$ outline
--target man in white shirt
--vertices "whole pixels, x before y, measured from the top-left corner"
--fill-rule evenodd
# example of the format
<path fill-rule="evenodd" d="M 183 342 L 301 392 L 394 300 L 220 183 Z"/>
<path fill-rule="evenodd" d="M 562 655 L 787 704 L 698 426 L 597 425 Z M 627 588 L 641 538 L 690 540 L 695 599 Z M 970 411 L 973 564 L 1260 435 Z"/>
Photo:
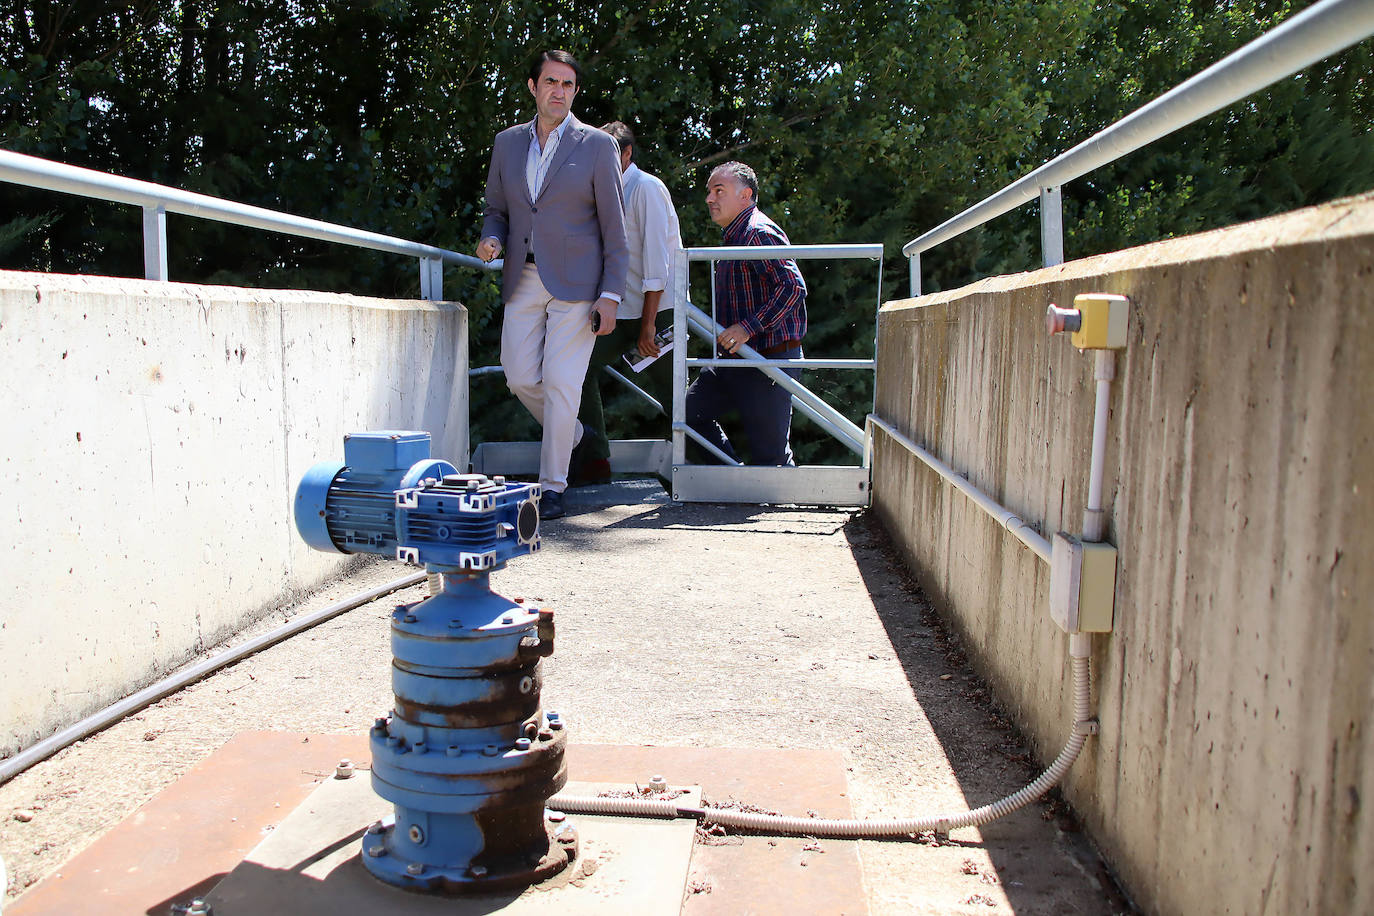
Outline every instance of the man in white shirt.
<path fill-rule="evenodd" d="M 585 432 L 574 453 L 568 477 L 571 486 L 610 481 L 610 457 L 600 386 L 606 375 L 601 369 L 609 363 L 662 401 L 669 387 L 664 374 L 672 370 L 667 360 L 657 360 L 639 374 L 632 373 L 620 355 L 633 350 L 645 357 L 661 355 L 654 338 L 657 330 L 672 324 L 665 314 L 672 304 L 666 300 L 671 283 L 674 253 L 681 247 L 679 223 L 669 192 L 663 182 L 635 165 L 636 140 L 629 126 L 617 121 L 605 125 L 600 129 L 614 138 L 619 146 L 625 201 L 625 229 L 630 254 L 624 296 L 617 309 L 615 333 L 597 338 L 584 384 L 578 415 Z"/>

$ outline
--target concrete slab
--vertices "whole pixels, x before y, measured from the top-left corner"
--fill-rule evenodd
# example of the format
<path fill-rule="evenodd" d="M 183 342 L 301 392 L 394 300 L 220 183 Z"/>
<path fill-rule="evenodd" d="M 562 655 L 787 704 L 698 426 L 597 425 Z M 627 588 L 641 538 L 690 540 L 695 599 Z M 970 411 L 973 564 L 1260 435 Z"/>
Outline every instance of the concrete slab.
<path fill-rule="evenodd" d="M 347 756 L 363 769 L 369 756 L 366 735 L 308 735 L 279 732 L 242 732 L 6 908 L 7 916 L 76 912 L 129 913 L 167 916 L 172 905 L 210 894 L 265 839 L 285 827 L 288 816 L 330 778 L 339 759 Z M 851 816 L 843 757 L 837 752 L 803 749 L 693 748 L 572 744 L 566 751 L 570 774 L 580 782 L 643 785 L 654 775 L 663 775 L 670 785 L 700 784 L 707 800 L 717 804 L 740 800 L 789 814 L 813 809 L 834 817 Z M 680 879 L 676 885 L 682 913 L 692 916 L 719 913 L 789 914 L 798 913 L 864 914 L 868 912 L 857 843 L 828 840 L 816 845 L 805 838 L 729 837 L 709 839 L 694 847 L 684 893 Z M 631 819 L 606 818 L 619 823 L 589 834 L 577 815 L 586 857 L 601 859 Z M 261 880 L 316 886 L 348 879 L 346 872 L 322 881 L 317 872 L 326 866 L 322 856 L 306 876 L 256 865 Z M 640 913 L 660 910 L 621 907 L 610 895 L 599 897 L 598 913 Z M 609 864 L 607 874 L 595 873 L 587 884 L 595 892 L 608 890 L 619 872 Z M 273 904 L 255 912 L 311 912 Z M 347 783 L 367 786 L 365 772 Z M 358 820 L 357 830 L 376 817 L 369 813 Z M 253 912 L 216 907 L 216 913 Z"/>
<path fill-rule="evenodd" d="M 207 899 L 217 916 L 244 916 L 275 912 L 306 916 L 347 916 L 390 912 L 412 914 L 442 913 L 457 916 L 500 913 L 510 916 L 547 912 L 552 907 L 569 916 L 599 916 L 606 913 L 675 914 L 680 911 L 693 847 L 695 820 L 657 820 L 579 815 L 568 819 L 577 826 L 581 845 L 579 856 L 564 873 L 522 892 L 468 897 L 423 896 L 384 884 L 369 874 L 361 863 L 359 841 L 368 825 L 391 813 L 392 806 L 374 793 L 365 772 L 350 779 L 327 779 L 217 886 Z M 596 795 L 606 784 L 569 783 L 568 794 Z M 700 788 L 691 790 L 689 804 L 699 803 Z"/>

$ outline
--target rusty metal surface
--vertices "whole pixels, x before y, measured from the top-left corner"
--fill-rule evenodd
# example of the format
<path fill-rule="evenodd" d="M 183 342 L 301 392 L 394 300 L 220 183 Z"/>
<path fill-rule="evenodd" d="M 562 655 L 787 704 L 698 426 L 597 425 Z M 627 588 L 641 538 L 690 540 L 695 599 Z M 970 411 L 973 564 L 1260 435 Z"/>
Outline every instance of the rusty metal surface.
<path fill-rule="evenodd" d="M 167 914 L 171 905 L 208 892 L 323 781 L 330 778 L 340 757 L 353 758 L 360 771 L 350 782 L 367 780 L 368 741 L 365 735 L 306 735 L 275 732 L 242 732 L 192 770 L 5 909 L 7 916 L 85 912 Z M 689 748 L 571 744 L 565 756 L 572 781 L 647 785 L 652 775 L 663 775 L 669 784 L 700 784 L 709 803 L 740 801 L 788 814 L 804 814 L 810 809 L 825 817 L 851 817 L 843 758 L 834 751 L 791 749 Z M 682 913 L 692 916 L 716 913 L 861 914 L 868 913 L 857 843 L 826 840 L 817 851 L 801 838 L 729 837 L 694 846 Z M 617 912 L 608 899 L 604 914 Z"/>

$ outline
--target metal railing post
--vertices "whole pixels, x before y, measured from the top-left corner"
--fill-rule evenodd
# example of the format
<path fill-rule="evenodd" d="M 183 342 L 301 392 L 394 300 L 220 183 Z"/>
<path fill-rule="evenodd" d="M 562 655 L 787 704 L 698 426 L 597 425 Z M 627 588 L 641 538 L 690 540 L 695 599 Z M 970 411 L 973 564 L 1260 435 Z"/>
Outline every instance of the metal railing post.
<path fill-rule="evenodd" d="M 166 208 L 161 205 L 143 207 L 143 239 L 145 278 L 150 280 L 165 281 L 169 280 L 166 233 Z"/>
<path fill-rule="evenodd" d="M 1061 186 L 1056 186 L 1040 188 L 1040 211 L 1043 266 L 1048 267 L 1064 263 L 1062 196 Z"/>
<path fill-rule="evenodd" d="M 909 263 L 910 291 L 911 298 L 917 297 L 921 295 L 921 259 L 919 251 L 908 256 Z"/>
<path fill-rule="evenodd" d="M 443 260 L 438 258 L 422 257 L 419 259 L 420 277 L 420 294 L 422 299 L 430 301 L 443 301 Z"/>
<path fill-rule="evenodd" d="M 671 412 L 672 432 L 672 462 L 674 466 L 686 464 L 686 438 L 682 430 L 686 427 L 685 394 L 687 379 L 687 369 L 686 358 L 689 334 L 687 325 L 688 273 L 689 263 L 686 249 L 679 249 L 674 253 L 672 298 L 674 337 L 674 344 L 672 354 L 672 396 Z"/>

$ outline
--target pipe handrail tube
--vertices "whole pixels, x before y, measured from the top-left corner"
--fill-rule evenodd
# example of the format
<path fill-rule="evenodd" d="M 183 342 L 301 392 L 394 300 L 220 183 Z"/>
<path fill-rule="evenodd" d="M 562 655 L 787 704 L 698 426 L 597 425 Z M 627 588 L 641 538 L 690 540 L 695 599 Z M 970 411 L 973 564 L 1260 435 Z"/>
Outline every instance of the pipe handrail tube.
<path fill-rule="evenodd" d="M 843 359 L 809 358 L 787 359 L 752 358 L 704 358 L 688 357 L 687 366 L 706 367 L 750 367 L 773 366 L 783 368 L 812 369 L 862 369 L 871 370 L 875 368 L 877 361 L 870 359 Z"/>
<path fill-rule="evenodd" d="M 204 195 L 146 181 L 119 176 L 0 149 L 0 180 L 33 187 L 113 202 L 163 210 L 199 218 L 423 259 L 427 258 L 483 270 L 496 270 L 502 265 L 500 261 L 485 262 L 473 256 L 399 238 Z"/>
<path fill-rule="evenodd" d="M 879 243 L 858 244 L 819 244 L 807 245 L 706 247 L 685 249 L 689 261 L 702 262 L 725 260 L 775 260 L 782 259 L 805 260 L 882 259 L 883 245 Z"/>
<path fill-rule="evenodd" d="M 762 365 L 757 369 L 793 394 L 794 403 L 799 404 L 807 415 L 817 422 L 828 432 L 856 454 L 862 455 L 864 450 L 864 435 L 861 429 L 795 379 L 774 366 Z M 683 310 L 701 326 L 698 332 L 713 339 L 725 329 L 698 308 L 687 302 Z M 738 350 L 745 358 L 768 362 L 757 351 L 745 344 L 740 344 Z"/>
<path fill-rule="evenodd" d="M 1058 187 L 1111 162 L 1374 35 L 1374 0 L 1322 0 L 1064 153 L 954 217 L 907 243 L 901 251 L 909 257 L 934 247 L 1038 197 L 1042 188 Z"/>
<path fill-rule="evenodd" d="M 723 463 L 732 466 L 738 467 L 743 466 L 742 462 L 729 456 L 717 446 L 712 443 L 686 423 L 679 423 L 673 422 L 672 427 L 673 431 L 684 433 L 695 441 Z"/>
<path fill-rule="evenodd" d="M 868 423 L 882 430 L 895 441 L 918 458 L 968 497 L 1018 540 L 1047 564 L 1051 561 L 1051 543 L 1036 531 L 1031 525 L 971 483 L 947 464 L 895 428 L 891 424 L 874 414 L 868 417 Z"/>

